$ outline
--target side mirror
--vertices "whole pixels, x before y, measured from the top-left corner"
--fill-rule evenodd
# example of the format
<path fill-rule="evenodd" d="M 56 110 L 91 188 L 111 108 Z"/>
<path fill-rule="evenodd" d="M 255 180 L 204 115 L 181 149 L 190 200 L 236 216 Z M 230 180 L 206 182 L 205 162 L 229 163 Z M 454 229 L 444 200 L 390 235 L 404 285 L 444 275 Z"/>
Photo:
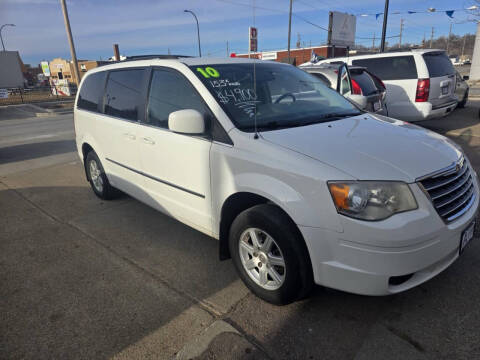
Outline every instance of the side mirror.
<path fill-rule="evenodd" d="M 469 80 L 469 76 L 468 75 L 464 75 L 463 78 L 463 80 Z"/>
<path fill-rule="evenodd" d="M 186 110 L 181 110 L 170 113 L 168 119 L 168 126 L 170 130 L 177 133 L 195 135 L 202 135 L 205 131 L 205 122 L 204 118 L 202 114 L 196 110 L 192 109 L 184 109 Z"/>

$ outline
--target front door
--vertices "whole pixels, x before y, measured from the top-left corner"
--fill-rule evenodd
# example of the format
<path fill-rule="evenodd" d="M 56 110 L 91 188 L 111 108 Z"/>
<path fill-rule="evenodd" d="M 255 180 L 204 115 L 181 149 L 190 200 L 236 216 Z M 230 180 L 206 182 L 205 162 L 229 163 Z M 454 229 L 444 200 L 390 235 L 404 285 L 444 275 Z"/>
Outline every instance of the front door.
<path fill-rule="evenodd" d="M 209 155 L 211 146 L 211 142 L 208 135 L 210 112 L 200 96 L 186 78 L 175 70 L 163 68 L 156 68 L 152 70 L 146 117 L 144 123 L 139 126 L 138 134 L 144 184 L 151 205 L 164 212 L 199 230 L 208 234 L 212 234 L 212 228 Z M 172 132 L 168 128 L 168 117 L 170 113 L 185 109 L 194 109 L 205 115 L 207 133 L 203 136 L 194 136 L 184 135 Z"/>

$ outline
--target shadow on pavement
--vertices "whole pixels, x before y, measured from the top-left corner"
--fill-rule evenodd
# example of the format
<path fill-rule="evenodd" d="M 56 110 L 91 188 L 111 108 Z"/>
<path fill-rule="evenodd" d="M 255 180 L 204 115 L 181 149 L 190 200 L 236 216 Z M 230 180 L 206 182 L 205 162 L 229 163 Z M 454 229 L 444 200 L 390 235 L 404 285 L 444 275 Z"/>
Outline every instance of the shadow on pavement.
<path fill-rule="evenodd" d="M 54 155 L 72 152 L 76 152 L 75 140 L 60 140 L 56 141 L 51 141 L 31 143 L 11 146 L 4 147 L 0 148 L 0 164 L 4 164 L 14 162 L 39 158 Z"/>

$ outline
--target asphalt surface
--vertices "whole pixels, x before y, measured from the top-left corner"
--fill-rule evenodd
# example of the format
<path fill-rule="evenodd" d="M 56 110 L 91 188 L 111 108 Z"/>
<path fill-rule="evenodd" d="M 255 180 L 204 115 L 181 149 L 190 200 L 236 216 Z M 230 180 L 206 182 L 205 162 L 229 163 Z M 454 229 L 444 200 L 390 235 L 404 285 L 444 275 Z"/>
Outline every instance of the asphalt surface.
<path fill-rule="evenodd" d="M 0 116 L 0 256 L 0 359 L 86 358 L 171 359 L 469 359 L 480 358 L 480 239 L 478 231 L 460 259 L 444 272 L 421 286 L 401 294 L 387 297 L 368 297 L 317 287 L 310 298 L 284 307 L 273 306 L 254 297 L 238 279 L 231 261 L 218 261 L 217 242 L 127 196 L 106 203 L 95 197 L 90 189 L 75 151 L 72 115 L 58 115 L 53 117 L 10 119 Z M 480 169 L 480 142 L 479 101 L 471 101 L 466 109 L 457 110 L 449 117 L 420 124 L 445 134 L 461 144 L 478 173 Z"/>

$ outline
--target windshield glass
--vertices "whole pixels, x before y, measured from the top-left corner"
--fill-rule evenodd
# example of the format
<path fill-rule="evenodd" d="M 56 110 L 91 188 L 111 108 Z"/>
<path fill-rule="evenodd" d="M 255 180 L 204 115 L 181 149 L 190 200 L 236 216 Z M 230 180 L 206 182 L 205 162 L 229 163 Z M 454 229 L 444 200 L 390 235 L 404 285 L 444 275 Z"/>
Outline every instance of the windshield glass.
<path fill-rule="evenodd" d="M 232 120 L 236 127 L 244 131 L 254 131 L 255 113 L 256 111 L 257 129 L 261 131 L 312 124 L 360 114 L 361 112 L 343 97 L 313 76 L 293 66 L 259 61 L 255 66 L 256 87 L 254 84 L 254 68 L 252 63 L 221 64 L 208 66 L 191 66 L 190 68 L 206 86 Z"/>

